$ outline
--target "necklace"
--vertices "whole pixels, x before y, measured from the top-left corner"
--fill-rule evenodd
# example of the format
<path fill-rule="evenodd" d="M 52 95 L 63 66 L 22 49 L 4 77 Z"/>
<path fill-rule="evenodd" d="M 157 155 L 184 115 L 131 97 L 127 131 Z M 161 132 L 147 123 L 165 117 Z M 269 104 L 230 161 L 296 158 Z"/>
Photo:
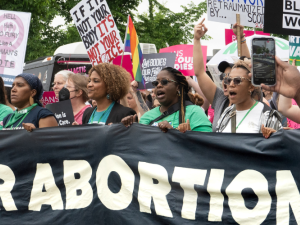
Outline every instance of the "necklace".
<path fill-rule="evenodd" d="M 237 131 L 238 128 L 244 120 L 252 110 L 258 103 L 258 101 L 256 101 L 256 103 L 251 107 L 243 118 L 240 122 L 236 128 Z"/>

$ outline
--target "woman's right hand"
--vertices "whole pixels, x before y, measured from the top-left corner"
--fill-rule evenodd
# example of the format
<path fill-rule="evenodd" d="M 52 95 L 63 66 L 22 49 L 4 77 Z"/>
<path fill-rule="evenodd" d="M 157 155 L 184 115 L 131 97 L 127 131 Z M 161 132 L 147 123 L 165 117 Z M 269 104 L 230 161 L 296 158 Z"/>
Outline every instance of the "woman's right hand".
<path fill-rule="evenodd" d="M 195 25 L 194 30 L 194 38 L 195 40 L 199 40 L 205 35 L 208 30 L 205 25 L 204 23 L 203 25 L 203 23 L 205 19 L 204 19 L 197 25 Z"/>
<path fill-rule="evenodd" d="M 159 123 L 158 122 L 158 126 L 161 130 L 162 131 L 165 133 L 170 129 L 174 129 L 173 128 L 168 121 L 163 121 Z"/>
<path fill-rule="evenodd" d="M 135 122 L 136 122 L 137 117 L 136 113 L 134 116 L 130 115 L 132 116 L 128 116 L 122 119 L 121 122 L 124 126 L 129 127 L 131 126 L 129 125 L 131 125 Z"/>

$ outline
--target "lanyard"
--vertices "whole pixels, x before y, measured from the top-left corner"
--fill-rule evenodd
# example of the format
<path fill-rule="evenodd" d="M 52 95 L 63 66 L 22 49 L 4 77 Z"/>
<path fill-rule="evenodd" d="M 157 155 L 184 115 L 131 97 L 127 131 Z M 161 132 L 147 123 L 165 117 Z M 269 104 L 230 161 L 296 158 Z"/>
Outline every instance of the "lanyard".
<path fill-rule="evenodd" d="M 30 111 L 25 114 L 17 125 L 16 127 L 17 127 L 22 123 L 25 118 L 30 112 Z M 13 124 L 10 128 L 11 131 L 13 127 Z"/>
<path fill-rule="evenodd" d="M 34 104 L 29 107 L 18 112 L 16 112 L 12 115 L 11 116 L 9 120 L 6 124 L 5 128 L 9 127 L 11 123 L 11 125 L 10 129 L 12 130 L 13 126 L 13 124 L 17 122 L 19 119 L 14 118 L 14 117 L 16 114 L 24 112 L 26 114 L 20 118 L 20 122 L 14 127 L 18 127 L 23 121 L 26 117 L 31 111 L 31 110 L 37 106 L 36 102 L 35 104 Z"/>
<path fill-rule="evenodd" d="M 114 105 L 114 101 L 103 113 L 98 121 L 98 125 L 101 121 L 101 120 L 106 113 L 108 109 L 112 107 Z M 94 122 L 94 118 L 97 108 L 96 108 L 93 113 L 92 115 L 91 124 L 95 123 Z"/>
<path fill-rule="evenodd" d="M 247 116 L 258 103 L 258 101 L 256 101 L 256 102 L 249 110 L 241 121 L 236 128 L 237 131 L 238 128 Z"/>

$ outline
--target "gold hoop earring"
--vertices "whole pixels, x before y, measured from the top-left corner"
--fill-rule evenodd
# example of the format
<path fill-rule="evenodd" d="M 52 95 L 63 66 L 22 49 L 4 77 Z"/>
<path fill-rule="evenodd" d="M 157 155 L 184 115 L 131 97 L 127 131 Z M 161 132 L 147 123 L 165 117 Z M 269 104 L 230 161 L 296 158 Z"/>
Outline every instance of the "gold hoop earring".
<path fill-rule="evenodd" d="M 29 101 L 30 105 L 33 105 L 34 104 L 34 100 L 33 97 L 30 96 Z"/>

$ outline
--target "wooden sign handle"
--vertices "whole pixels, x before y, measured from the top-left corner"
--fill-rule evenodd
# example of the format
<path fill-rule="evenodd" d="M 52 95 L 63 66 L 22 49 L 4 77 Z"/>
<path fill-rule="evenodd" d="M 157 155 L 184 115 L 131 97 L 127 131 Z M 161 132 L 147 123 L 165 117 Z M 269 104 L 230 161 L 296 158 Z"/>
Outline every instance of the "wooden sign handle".
<path fill-rule="evenodd" d="M 240 29 L 241 28 L 237 27 L 237 44 L 238 52 L 238 56 L 241 57 L 241 36 Z M 236 19 L 237 25 L 240 25 L 240 14 L 236 14 Z"/>

